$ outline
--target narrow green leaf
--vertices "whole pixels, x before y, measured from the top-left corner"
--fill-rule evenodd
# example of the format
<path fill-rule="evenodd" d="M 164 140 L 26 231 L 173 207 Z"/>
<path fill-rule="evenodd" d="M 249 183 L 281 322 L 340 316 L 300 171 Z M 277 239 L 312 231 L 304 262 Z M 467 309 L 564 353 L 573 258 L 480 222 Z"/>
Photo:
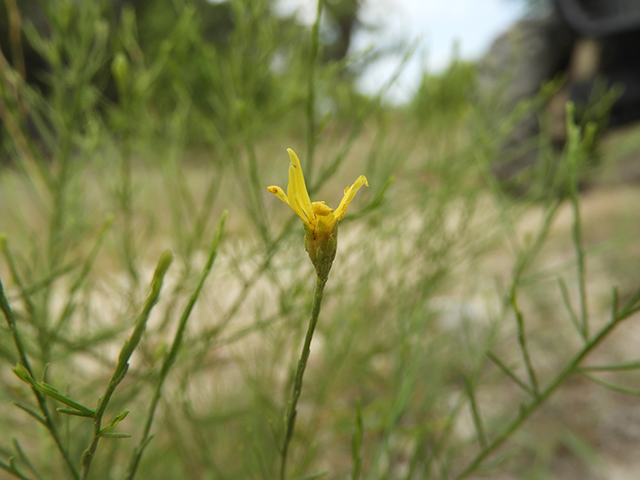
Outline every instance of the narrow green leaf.
<path fill-rule="evenodd" d="M 42 480 L 42 476 L 37 472 L 32 463 L 26 455 L 21 446 L 19 442 L 16 438 L 13 438 L 12 442 L 17 455 L 21 462 L 25 464 L 26 466 L 38 480 Z"/>
<path fill-rule="evenodd" d="M 46 395 L 66 405 L 83 413 L 88 416 L 95 416 L 95 411 L 73 400 L 59 392 L 59 391 L 50 385 L 43 382 L 35 385 L 37 389 Z"/>
<path fill-rule="evenodd" d="M 94 415 L 91 415 L 87 414 L 75 409 L 69 409 L 60 407 L 60 408 L 55 409 L 60 413 L 87 418 L 94 418 Z"/>
<path fill-rule="evenodd" d="M 12 474 L 16 477 L 21 479 L 22 480 L 33 480 L 29 477 L 28 477 L 17 470 L 13 460 L 13 456 L 9 460 L 9 464 L 3 463 L 5 462 L 0 461 L 0 469 L 4 470 Z"/>
<path fill-rule="evenodd" d="M 56 389 L 47 383 L 35 381 L 26 368 L 23 365 L 19 364 L 13 368 L 13 372 L 23 381 L 42 393 L 54 399 L 79 411 L 85 415 L 91 417 L 95 416 L 95 412 L 87 407 L 77 402 L 62 394 Z"/>
<path fill-rule="evenodd" d="M 640 361 L 634 361 L 630 362 L 617 364 L 605 365 L 597 365 L 579 367 L 581 371 L 612 371 L 629 370 L 633 370 L 640 369 Z"/>
<path fill-rule="evenodd" d="M 628 394 L 636 396 L 640 396 L 640 389 L 635 389 L 622 386 L 606 382 L 586 373 L 582 372 L 582 375 L 595 383 L 604 387 L 608 389 L 619 393 Z"/>
<path fill-rule="evenodd" d="M 35 419 L 40 423 L 45 426 L 47 426 L 47 423 L 44 417 L 43 417 L 39 414 L 33 410 L 31 408 L 16 402 L 13 402 L 13 406 L 14 405 L 24 411 Z"/>
<path fill-rule="evenodd" d="M 129 410 L 124 410 L 124 411 L 117 415 L 103 428 L 99 431 L 98 435 L 103 436 L 116 426 L 119 423 L 126 418 L 129 413 Z"/>
<path fill-rule="evenodd" d="M 105 438 L 118 439 L 122 439 L 131 438 L 132 436 L 131 434 L 127 433 L 117 433 L 105 432 L 107 433 L 103 433 L 99 434 L 100 437 Z"/>
<path fill-rule="evenodd" d="M 530 382 L 530 387 L 535 397 L 539 395 L 539 391 L 537 379 L 528 349 L 526 335 L 524 325 L 524 317 L 518 305 L 515 290 L 511 291 L 511 305 L 515 315 L 518 337 L 518 341 L 525 366 Z"/>
<path fill-rule="evenodd" d="M 465 388 L 467 395 L 469 399 L 473 422 L 476 429 L 479 444 L 482 449 L 486 448 L 487 440 L 481 416 L 477 404 L 475 396 L 474 386 L 469 379 L 465 376 L 464 378 Z"/>
<path fill-rule="evenodd" d="M 566 309 L 569 314 L 570 319 L 573 325 L 584 339 L 583 333 L 584 333 L 577 315 L 572 306 L 570 301 L 568 289 L 563 279 L 559 277 L 557 281 L 558 281 L 559 286 L 562 296 L 563 303 Z"/>
<path fill-rule="evenodd" d="M 496 356 L 491 352 L 487 352 L 487 355 L 490 360 L 496 364 L 500 370 L 519 386 L 526 392 L 531 395 L 535 397 L 534 393 L 529 386 L 528 386 L 521 380 L 517 376 L 512 370 L 508 367 Z"/>

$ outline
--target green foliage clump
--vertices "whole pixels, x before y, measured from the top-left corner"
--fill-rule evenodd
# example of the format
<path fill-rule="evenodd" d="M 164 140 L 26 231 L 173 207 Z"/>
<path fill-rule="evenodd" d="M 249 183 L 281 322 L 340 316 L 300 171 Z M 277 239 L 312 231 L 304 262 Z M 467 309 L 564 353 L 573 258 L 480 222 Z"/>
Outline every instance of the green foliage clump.
<path fill-rule="evenodd" d="M 424 73 L 417 91 L 410 104 L 411 114 L 421 123 L 426 126 L 440 126 L 444 129 L 450 128 L 460 121 L 469 111 L 475 92 L 475 74 L 476 68 L 473 62 L 455 59 L 443 72 L 438 74 Z"/>

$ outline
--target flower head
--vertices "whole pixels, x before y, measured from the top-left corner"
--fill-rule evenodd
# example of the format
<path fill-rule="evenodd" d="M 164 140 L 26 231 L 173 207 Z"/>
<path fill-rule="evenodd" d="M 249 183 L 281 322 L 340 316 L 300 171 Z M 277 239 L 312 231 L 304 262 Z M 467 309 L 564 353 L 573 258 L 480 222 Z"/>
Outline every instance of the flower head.
<path fill-rule="evenodd" d="M 286 194 L 280 187 L 271 186 L 267 189 L 288 205 L 302 220 L 306 231 L 305 245 L 313 263 L 318 269 L 318 263 L 328 257 L 332 263 L 337 245 L 337 224 L 345 215 L 349 205 L 361 187 L 368 184 L 366 177 L 362 175 L 351 185 L 345 189 L 343 198 L 338 207 L 334 210 L 327 206 L 324 201 L 311 202 L 306 186 L 300 162 L 297 156 L 293 150 L 287 149 L 290 158 L 289 181 Z"/>

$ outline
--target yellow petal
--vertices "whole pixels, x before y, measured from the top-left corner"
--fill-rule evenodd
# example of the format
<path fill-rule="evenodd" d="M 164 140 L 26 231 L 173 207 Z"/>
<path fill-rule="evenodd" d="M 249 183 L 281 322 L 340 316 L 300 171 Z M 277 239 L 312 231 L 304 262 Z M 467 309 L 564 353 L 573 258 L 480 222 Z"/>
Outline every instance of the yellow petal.
<path fill-rule="evenodd" d="M 323 200 L 319 202 L 313 202 L 312 206 L 316 219 L 314 232 L 317 233 L 323 229 L 329 232 L 329 234 L 333 234 L 333 228 L 336 221 L 333 209 L 327 206 Z"/>
<path fill-rule="evenodd" d="M 306 186 L 300 162 L 295 152 L 291 149 L 287 149 L 290 158 L 291 164 L 289 168 L 289 181 L 287 193 L 289 204 L 296 214 L 308 222 L 312 222 L 314 218 L 313 210 Z"/>
<path fill-rule="evenodd" d="M 284 192 L 281 187 L 275 186 L 271 186 L 269 187 L 268 188 L 268 192 L 269 191 L 282 201 L 288 205 L 289 205 L 289 202 Z"/>
<path fill-rule="evenodd" d="M 349 204 L 354 198 L 358 190 L 363 186 L 369 186 L 366 177 L 362 174 L 355 182 L 353 185 L 349 186 L 345 189 L 344 196 L 334 213 L 337 221 L 341 220 L 345 215 L 348 208 Z"/>
<path fill-rule="evenodd" d="M 321 202 L 313 202 L 312 204 L 312 208 L 315 215 L 320 216 L 325 216 L 330 214 L 333 213 L 333 209 L 327 206 L 325 202 L 323 201 L 319 201 Z"/>

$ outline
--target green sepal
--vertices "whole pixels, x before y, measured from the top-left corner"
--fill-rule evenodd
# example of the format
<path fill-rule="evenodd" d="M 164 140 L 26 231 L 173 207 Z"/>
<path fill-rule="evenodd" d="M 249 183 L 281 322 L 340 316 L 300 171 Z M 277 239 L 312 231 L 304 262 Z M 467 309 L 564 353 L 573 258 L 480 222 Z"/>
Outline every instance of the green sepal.
<path fill-rule="evenodd" d="M 305 248 L 319 276 L 326 280 L 328 276 L 337 252 L 337 245 L 338 223 L 334 224 L 331 232 L 321 220 L 318 220 L 314 232 L 309 226 L 305 224 Z"/>
<path fill-rule="evenodd" d="M 305 223 L 304 225 L 305 233 L 305 238 L 304 242 L 305 248 L 314 266 L 317 264 L 317 251 L 315 238 L 314 233 L 312 229 L 309 225 Z"/>

